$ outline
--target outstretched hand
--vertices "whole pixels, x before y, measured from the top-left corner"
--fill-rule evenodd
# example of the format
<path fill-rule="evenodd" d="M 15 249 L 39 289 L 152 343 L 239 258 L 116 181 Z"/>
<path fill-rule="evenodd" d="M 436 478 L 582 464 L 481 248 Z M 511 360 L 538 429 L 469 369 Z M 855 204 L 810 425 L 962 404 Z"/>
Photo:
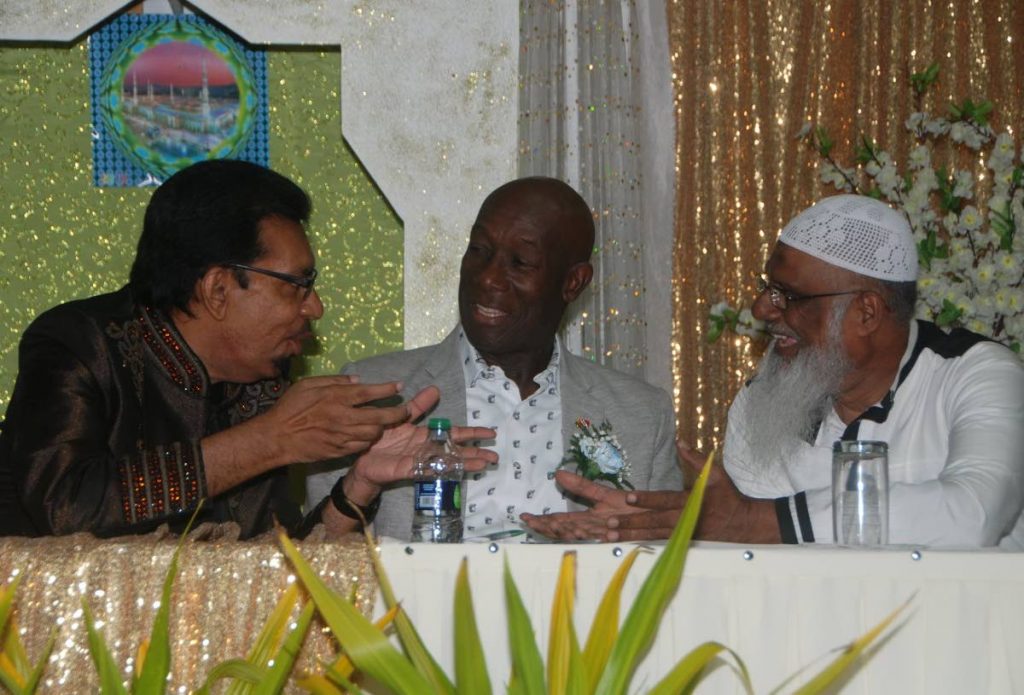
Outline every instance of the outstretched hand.
<path fill-rule="evenodd" d="M 305 378 L 292 385 L 268 412 L 252 421 L 273 432 L 277 445 L 283 449 L 288 462 L 309 462 L 342 457 L 364 450 L 381 437 L 387 427 L 402 423 L 412 417 L 413 402 L 387 407 L 361 407 L 378 400 L 395 396 L 402 386 L 398 381 L 378 384 L 362 384 L 345 375 Z"/>
<path fill-rule="evenodd" d="M 590 481 L 568 471 L 558 471 L 555 480 L 568 492 L 593 504 L 589 510 L 541 515 L 524 514 L 520 517 L 532 530 L 547 537 L 565 541 L 596 540 L 611 542 L 630 540 L 644 540 L 669 537 L 685 501 L 686 493 L 682 491 L 625 491 L 612 488 Z"/>
<path fill-rule="evenodd" d="M 411 478 L 414 467 L 414 456 L 429 435 L 428 428 L 412 424 L 438 402 L 440 393 L 436 387 L 431 386 L 422 390 L 408 402 L 410 414 L 406 422 L 385 429 L 381 437 L 358 458 L 348 475 L 355 475 L 360 482 L 380 488 L 390 483 Z M 488 449 L 472 446 L 459 446 L 459 452 L 463 458 L 465 470 L 471 472 L 483 470 L 486 466 L 497 462 L 498 457 L 496 453 Z M 495 438 L 495 431 L 489 428 L 453 426 L 451 432 L 454 443 Z"/>
<path fill-rule="evenodd" d="M 415 407 L 410 402 L 388 407 L 362 407 L 375 401 L 395 396 L 401 389 L 401 383 L 362 384 L 352 377 L 339 375 L 306 378 L 293 384 L 267 412 L 203 439 L 202 446 L 209 495 L 214 496 L 270 469 L 299 462 L 308 462 L 339 458 L 362 451 L 381 438 L 386 428 L 408 421 Z"/>
<path fill-rule="evenodd" d="M 568 541 L 595 540 L 610 542 L 651 540 L 668 538 L 675 528 L 689 495 L 689 491 L 622 491 L 606 487 L 560 470 L 555 478 L 563 489 L 591 503 L 592 507 L 586 511 L 536 515 L 524 514 L 520 517 L 532 530 L 551 538 Z M 741 542 L 778 543 L 780 539 L 773 501 L 752 499 L 741 495 L 721 466 L 712 466 L 705 490 L 700 520 L 694 535 L 696 539 Z M 678 456 L 692 475 L 686 476 L 692 479 L 702 470 L 706 457 L 682 442 L 677 442 Z"/>

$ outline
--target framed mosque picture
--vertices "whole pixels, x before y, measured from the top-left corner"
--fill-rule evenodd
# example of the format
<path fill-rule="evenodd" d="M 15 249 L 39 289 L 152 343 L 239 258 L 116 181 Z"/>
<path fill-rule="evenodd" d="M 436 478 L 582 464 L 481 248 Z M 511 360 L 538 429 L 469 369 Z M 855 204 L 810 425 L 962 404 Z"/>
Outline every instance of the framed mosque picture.
<path fill-rule="evenodd" d="M 125 14 L 90 36 L 89 54 L 92 101 L 94 185 L 105 187 L 157 185 L 176 171 L 198 161 L 213 158 L 235 158 L 268 165 L 266 58 L 264 51 L 252 49 L 195 15 L 148 15 Z"/>

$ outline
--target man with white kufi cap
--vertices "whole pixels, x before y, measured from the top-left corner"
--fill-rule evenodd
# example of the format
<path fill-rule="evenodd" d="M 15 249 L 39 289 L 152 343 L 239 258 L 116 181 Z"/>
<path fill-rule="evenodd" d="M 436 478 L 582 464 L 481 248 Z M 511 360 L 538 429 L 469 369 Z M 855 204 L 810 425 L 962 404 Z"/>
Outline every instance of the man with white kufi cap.
<path fill-rule="evenodd" d="M 894 544 L 1024 547 L 1024 369 L 1010 349 L 965 330 L 944 331 L 931 322 L 914 320 L 918 259 L 908 221 L 884 203 L 862 196 L 840 195 L 822 200 L 787 224 L 769 258 L 752 313 L 765 322 L 773 340 L 754 378 L 740 391 L 730 408 L 724 453 L 725 473 L 712 469 L 696 538 L 749 543 L 832 542 L 831 449 L 836 440 L 879 440 L 889 443 L 890 485 L 889 541 Z M 617 492 L 560 471 L 558 481 L 566 490 L 595 503 L 589 511 L 564 514 L 548 531 L 567 539 L 593 537 L 612 542 L 667 537 L 678 519 L 687 494 L 668 491 Z M 697 469 L 704 456 L 679 442 L 680 457 Z"/>
<path fill-rule="evenodd" d="M 726 470 L 739 492 L 752 500 L 732 494 L 737 513 L 748 518 L 747 533 L 776 534 L 782 542 L 832 542 L 831 450 L 836 440 L 876 440 L 888 442 L 890 471 L 890 543 L 1008 547 L 1024 541 L 1024 523 L 1014 532 L 1024 506 L 1024 369 L 1011 350 L 963 329 L 946 333 L 931 322 L 913 320 L 918 262 L 912 232 L 905 218 L 884 203 L 864 196 L 840 195 L 822 200 L 787 223 L 768 261 L 753 314 L 765 322 L 773 340 L 753 380 L 739 392 L 730 410 L 724 455 Z"/>

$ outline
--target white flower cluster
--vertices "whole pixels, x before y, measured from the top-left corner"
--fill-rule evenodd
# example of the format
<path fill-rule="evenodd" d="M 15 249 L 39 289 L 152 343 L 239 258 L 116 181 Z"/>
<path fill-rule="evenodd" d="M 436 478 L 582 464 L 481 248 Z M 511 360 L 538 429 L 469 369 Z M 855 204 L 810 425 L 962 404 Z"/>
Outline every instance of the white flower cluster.
<path fill-rule="evenodd" d="M 721 301 L 711 307 L 709 314 L 709 320 L 711 327 L 708 338 L 711 343 L 718 338 L 726 329 L 745 336 L 754 338 L 765 336 L 765 324 L 753 316 L 749 308 L 744 308 L 737 310 L 732 307 L 725 301 Z"/>
<path fill-rule="evenodd" d="M 905 126 L 919 143 L 910 152 L 906 174 L 900 172 L 890 154 L 866 142 L 858 153 L 861 168 L 880 196 L 905 213 L 917 238 L 923 268 L 918 282 L 919 298 L 918 315 L 945 325 L 959 325 L 1019 348 L 1024 341 L 1024 287 L 1022 269 L 1024 254 L 1024 168 L 1011 133 L 1005 131 L 997 136 L 986 123 L 967 119 L 953 122 L 918 111 L 906 119 Z M 983 161 L 987 172 L 976 181 L 971 171 L 936 168 L 933 163 L 933 147 L 945 137 L 979 154 L 975 161 Z M 846 192 L 857 191 L 857 170 L 844 168 L 825 156 L 818 167 L 820 180 Z"/>

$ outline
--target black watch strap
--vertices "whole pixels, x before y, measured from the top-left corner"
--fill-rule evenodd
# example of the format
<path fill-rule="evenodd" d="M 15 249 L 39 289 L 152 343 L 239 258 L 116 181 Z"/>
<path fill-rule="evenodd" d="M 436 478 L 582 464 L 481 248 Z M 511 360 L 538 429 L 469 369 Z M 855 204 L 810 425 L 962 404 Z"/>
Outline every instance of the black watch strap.
<path fill-rule="evenodd" d="M 344 492 L 343 486 L 344 476 L 336 482 L 331 491 L 330 496 L 331 502 L 340 513 L 347 517 L 367 524 L 372 522 L 379 508 L 381 499 L 379 495 L 366 505 L 360 505 L 348 499 Z"/>

